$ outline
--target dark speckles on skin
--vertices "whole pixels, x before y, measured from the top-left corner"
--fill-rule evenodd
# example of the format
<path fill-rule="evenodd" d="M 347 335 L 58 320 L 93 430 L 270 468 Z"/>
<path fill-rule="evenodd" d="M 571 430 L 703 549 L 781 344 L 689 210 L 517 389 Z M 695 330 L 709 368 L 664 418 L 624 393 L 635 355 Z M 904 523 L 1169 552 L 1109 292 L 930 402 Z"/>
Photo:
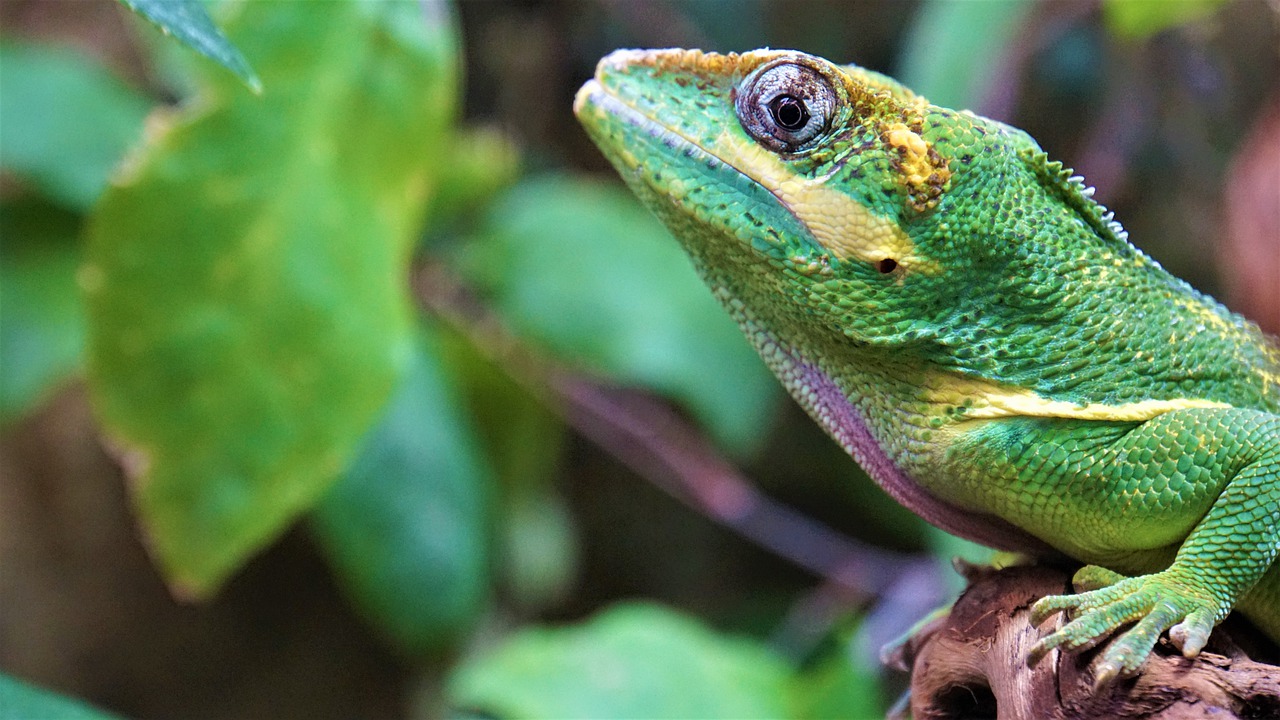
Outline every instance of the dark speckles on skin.
<path fill-rule="evenodd" d="M 1229 455 L 1247 457 L 1239 439 L 1274 447 L 1280 435 L 1280 354 L 1252 327 L 1172 278 L 1131 247 L 1104 211 L 1024 134 L 970 114 L 927 109 L 926 142 L 940 142 L 956 171 L 936 213 L 908 213 L 885 142 L 862 145 L 867 126 L 902 113 L 885 97 L 865 96 L 835 146 L 781 159 L 791 174 L 830 183 L 878 215 L 887 216 L 910 238 L 912 252 L 931 269 L 889 286 L 866 262 L 804 263 L 803 220 L 781 211 L 766 191 L 704 158 L 693 163 L 672 152 L 664 187 L 640 188 L 659 198 L 665 220 L 789 389 L 901 501 L 937 523 L 970 537 L 1009 534 L 975 517 L 974 509 L 1013 520 L 1087 561 L 1094 552 L 1129 552 L 1136 542 L 1164 547 L 1180 541 L 1220 489 L 1204 482 L 1231 476 L 1231 468 L 1209 471 Z M 1133 428 L 1117 421 L 1003 419 L 927 434 L 972 413 L 941 407 L 921 388 L 967 392 L 955 375 L 975 380 L 974 399 L 1033 392 L 1058 408 L 1208 400 L 1233 406 L 1225 410 L 1168 411 Z M 678 118 L 680 134 L 710 141 L 739 126 L 720 110 L 733 79 L 723 74 L 702 98 L 692 90 L 704 82 L 672 83 L 650 98 L 632 98 L 642 111 Z M 1239 554 L 1248 532 L 1230 532 L 1198 549 Z M 1002 438 L 981 435 L 1016 425 L 1021 429 Z M 1199 512 L 1176 507 L 1200 497 Z M 1231 516 L 1252 517 L 1258 502 Z M 1257 417 L 1273 424 L 1259 434 Z M 1274 538 L 1257 547 L 1274 551 Z"/>
<path fill-rule="evenodd" d="M 1208 392 L 1233 404 L 1277 403 L 1275 390 L 1260 389 L 1257 375 L 1245 377 L 1250 367 L 1274 373 L 1275 360 L 1256 339 L 1256 331 L 1167 280 L 1109 235 L 1104 222 L 1090 215 L 1091 204 L 1026 136 L 969 114 L 938 110 L 926 115 L 923 137 L 943 148 L 955 171 L 935 213 L 909 213 L 876 117 L 901 115 L 880 101 L 865 101 L 832 143 L 808 155 L 782 159 L 794 173 L 849 187 L 850 195 L 874 212 L 901 221 L 918 254 L 940 269 L 936 274 L 911 276 L 908 293 L 886 293 L 878 273 L 870 290 L 862 290 L 861 266 L 841 261 L 829 270 L 842 283 L 810 301 L 797 294 L 795 315 L 821 329 L 848 328 L 830 341 L 847 348 L 845 337 L 891 349 L 905 338 L 899 330 L 902 318 L 948 326 L 953 337 L 942 337 L 931 327 L 928 341 L 912 342 L 911 352 L 940 367 L 1020 386 L 1054 399 L 1099 398 L 1116 403 Z M 660 99 L 628 97 L 645 111 L 685 119 L 689 136 L 714 138 L 716 134 L 692 131 L 732 95 L 732 85 L 718 84 L 702 96 L 689 78 Z M 678 176 L 686 195 L 695 193 L 692 177 L 726 172 L 722 162 L 697 154 L 696 168 L 689 178 L 666 170 L 656 182 L 670 183 Z M 745 234 L 763 235 L 760 220 L 712 204 L 704 209 Z M 991 333 L 983 346 L 958 336 L 964 325 L 980 325 Z M 1199 318 L 1213 318 L 1204 331 L 1193 334 L 1187 325 Z M 770 247 L 794 246 L 796 240 L 765 236 Z M 650 133 L 663 142 L 657 148 L 672 147 L 672 138 Z M 1060 197 L 1045 197 L 1045 189 L 1061 188 Z M 1110 252 L 1116 268 L 1098 260 Z M 771 282 L 761 293 L 777 290 Z"/>

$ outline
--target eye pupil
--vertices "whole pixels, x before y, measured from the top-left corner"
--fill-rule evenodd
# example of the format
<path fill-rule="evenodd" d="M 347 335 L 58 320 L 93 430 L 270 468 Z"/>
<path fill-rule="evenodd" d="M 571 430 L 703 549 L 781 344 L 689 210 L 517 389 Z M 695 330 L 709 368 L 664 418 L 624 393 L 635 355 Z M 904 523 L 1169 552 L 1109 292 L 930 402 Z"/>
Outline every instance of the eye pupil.
<path fill-rule="evenodd" d="M 769 104 L 770 113 L 774 121 L 782 128 L 789 131 L 797 131 L 805 127 L 811 117 L 803 101 L 791 95 L 780 95 Z"/>

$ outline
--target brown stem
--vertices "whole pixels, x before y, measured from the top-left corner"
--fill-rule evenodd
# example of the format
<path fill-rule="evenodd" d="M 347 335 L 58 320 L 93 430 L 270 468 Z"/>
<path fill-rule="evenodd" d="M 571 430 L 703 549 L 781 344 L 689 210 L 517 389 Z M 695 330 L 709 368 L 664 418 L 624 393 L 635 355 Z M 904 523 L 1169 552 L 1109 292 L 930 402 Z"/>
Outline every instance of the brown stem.
<path fill-rule="evenodd" d="M 997 571 L 974 569 L 969 575 L 969 586 L 948 615 L 931 624 L 903 647 L 899 658 L 912 668 L 911 711 L 916 720 L 983 716 L 1014 720 L 1028 719 L 1145 718 L 1151 720 L 1175 720 L 1280 717 L 1280 668 L 1249 659 L 1229 640 L 1226 625 L 1216 630 L 1208 648 L 1195 659 L 1187 659 L 1166 643 L 1159 644 L 1136 677 L 1119 679 L 1095 690 L 1091 665 L 1100 649 L 1070 653 L 1054 652 L 1033 666 L 1027 663 L 1027 651 L 1047 629 L 1031 625 L 1028 618 L 1030 605 L 1043 596 L 1062 592 L 1070 586 L 1067 572 L 1058 568 L 1020 567 Z"/>
<path fill-rule="evenodd" d="M 412 277 L 413 292 L 421 306 L 454 326 L 521 384 L 547 402 L 569 424 L 649 482 L 744 537 L 821 576 L 851 597 L 861 601 L 881 595 L 905 571 L 918 572 L 921 558 L 890 552 L 853 540 L 765 496 L 724 459 L 698 430 L 651 396 L 610 386 L 602 381 L 569 370 L 541 356 L 507 332 L 493 315 L 443 265 L 422 263 Z"/>

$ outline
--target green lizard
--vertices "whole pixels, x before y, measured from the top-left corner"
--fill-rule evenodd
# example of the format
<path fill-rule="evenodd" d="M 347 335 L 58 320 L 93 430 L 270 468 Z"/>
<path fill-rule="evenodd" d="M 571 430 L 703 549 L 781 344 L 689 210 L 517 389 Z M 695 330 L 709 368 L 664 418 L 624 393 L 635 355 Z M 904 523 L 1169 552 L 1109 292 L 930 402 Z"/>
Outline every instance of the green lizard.
<path fill-rule="evenodd" d="M 894 498 L 944 530 L 999 549 L 1069 556 L 1087 564 L 1074 579 L 1081 594 L 1045 597 L 1032 608 L 1036 623 L 1065 610 L 1073 619 L 1039 641 L 1031 656 L 1090 646 L 1133 624 L 1108 646 L 1095 669 L 1099 683 L 1138 670 L 1163 632 L 1190 658 L 1202 650 L 1213 627 L 1236 607 L 1274 640 L 1280 637 L 1280 350 L 1254 326 L 1172 276 L 1134 247 L 1087 187 L 1020 130 L 965 112 L 934 106 L 885 75 L 796 52 L 768 50 L 722 55 L 690 50 L 617 51 L 603 59 L 575 100 L 575 114 L 632 189 L 682 242 L 702 277 L 794 397 Z"/>

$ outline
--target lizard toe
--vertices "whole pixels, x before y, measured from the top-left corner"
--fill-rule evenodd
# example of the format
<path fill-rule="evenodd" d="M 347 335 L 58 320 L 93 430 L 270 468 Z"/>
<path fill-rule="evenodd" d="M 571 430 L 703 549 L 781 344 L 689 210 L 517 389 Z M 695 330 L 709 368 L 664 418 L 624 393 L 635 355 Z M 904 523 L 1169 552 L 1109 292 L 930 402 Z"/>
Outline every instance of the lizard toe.
<path fill-rule="evenodd" d="M 1148 612 L 1129 630 L 1124 633 L 1111 644 L 1103 654 L 1095 674 L 1095 685 L 1099 687 L 1115 677 L 1132 674 L 1143 664 L 1161 635 L 1183 615 L 1182 610 L 1169 603 L 1165 602 L 1159 604 Z"/>
<path fill-rule="evenodd" d="M 1054 633 L 1065 637 L 1048 642 L 1046 646 L 1079 649 L 1090 647 L 1116 632 L 1122 626 L 1133 622 L 1133 627 L 1120 634 L 1105 651 L 1095 670 L 1098 683 L 1135 672 L 1143 663 L 1163 633 L 1169 632 L 1171 639 L 1187 657 L 1194 657 L 1204 646 L 1221 610 L 1214 601 L 1189 590 L 1177 576 L 1167 572 L 1125 579 L 1107 587 L 1078 595 L 1073 607 L 1075 618 Z"/>
<path fill-rule="evenodd" d="M 1142 611 L 1137 602 L 1126 598 L 1125 601 L 1100 609 L 1093 609 L 1082 613 L 1040 641 L 1037 645 L 1044 645 L 1046 650 L 1057 648 L 1073 651 L 1093 647 L 1112 634 L 1116 629 L 1142 616 Z"/>
<path fill-rule="evenodd" d="M 1085 592 L 1099 590 L 1116 584 L 1126 579 L 1123 575 L 1096 565 L 1087 565 L 1078 570 L 1073 577 L 1072 583 L 1077 592 Z"/>
<path fill-rule="evenodd" d="M 1079 595 L 1050 595 L 1042 598 L 1033 604 L 1029 612 L 1031 624 L 1038 625 L 1060 612 L 1075 610 L 1079 603 Z"/>
<path fill-rule="evenodd" d="M 1179 623 L 1169 629 L 1169 637 L 1171 641 L 1182 653 L 1186 658 L 1194 658 L 1206 645 L 1214 625 L 1212 612 L 1207 608 L 1202 608 L 1189 614 Z"/>
<path fill-rule="evenodd" d="M 1057 612 L 1066 611 L 1071 617 L 1077 617 L 1098 609 L 1108 607 L 1125 598 L 1128 593 L 1125 584 L 1127 578 L 1118 583 L 1073 595 L 1055 595 L 1047 596 L 1036 602 L 1031 609 L 1031 618 L 1033 623 L 1038 624 Z"/>

